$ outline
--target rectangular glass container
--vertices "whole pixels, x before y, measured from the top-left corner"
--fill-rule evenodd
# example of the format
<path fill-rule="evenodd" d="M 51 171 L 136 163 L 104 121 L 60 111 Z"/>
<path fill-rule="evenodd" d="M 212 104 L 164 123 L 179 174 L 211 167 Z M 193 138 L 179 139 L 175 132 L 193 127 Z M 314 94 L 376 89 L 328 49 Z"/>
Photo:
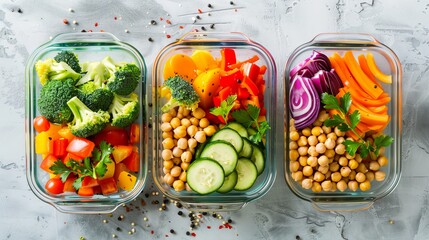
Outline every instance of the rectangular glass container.
<path fill-rule="evenodd" d="M 148 124 L 145 116 L 147 116 L 147 109 L 145 96 L 146 90 L 146 68 L 144 60 L 140 53 L 132 46 L 119 40 L 113 34 L 102 32 L 104 33 L 71 33 L 61 34 L 55 37 L 35 50 L 29 58 L 27 64 L 25 72 L 26 84 L 26 104 L 25 121 L 26 155 L 26 173 L 28 184 L 35 195 L 43 201 L 53 206 L 61 212 L 85 214 L 106 213 L 112 212 L 119 206 L 132 200 L 138 196 L 144 188 L 146 180 L 148 168 L 147 145 L 148 140 L 147 129 Z M 49 174 L 42 170 L 39 166 L 42 160 L 41 154 L 35 154 L 35 137 L 37 133 L 33 127 L 33 119 L 41 113 L 38 112 L 37 101 L 41 89 L 41 85 L 34 66 L 37 61 L 53 57 L 62 50 L 67 50 L 75 52 L 81 61 L 101 61 L 104 57 L 109 56 L 118 61 L 134 62 L 141 70 L 142 78 L 135 91 L 138 96 L 141 107 L 138 119 L 136 121 L 140 127 L 140 140 L 138 144 L 140 163 L 140 170 L 136 176 L 137 180 L 134 188 L 130 191 L 125 191 L 119 190 L 118 193 L 107 195 L 95 195 L 91 197 L 83 197 L 73 193 L 65 193 L 57 195 L 49 194 L 45 189 L 45 183 L 49 178 Z"/>
<path fill-rule="evenodd" d="M 274 151 L 275 135 L 275 115 L 274 111 L 276 104 L 276 67 L 273 58 L 267 49 L 240 33 L 188 33 L 176 42 L 168 45 L 160 51 L 154 63 L 152 76 L 153 92 L 152 100 L 153 102 L 152 115 L 153 129 L 153 164 L 152 168 L 154 181 L 163 194 L 172 199 L 180 202 L 189 209 L 204 211 L 212 210 L 221 211 L 239 210 L 247 203 L 263 196 L 271 187 L 275 179 L 276 172 Z M 193 191 L 182 191 L 178 192 L 163 181 L 163 161 L 161 156 L 162 146 L 162 133 L 160 129 L 162 112 L 160 109 L 166 102 L 165 98 L 160 98 L 160 88 L 164 83 L 163 70 L 168 58 L 176 54 L 185 54 L 190 56 L 194 50 L 207 50 L 216 58 L 220 58 L 220 50 L 223 48 L 231 48 L 236 51 L 237 61 L 242 61 L 256 55 L 260 58 L 256 64 L 268 66 L 264 76 L 266 83 L 266 90 L 264 99 L 267 112 L 266 119 L 271 127 L 266 136 L 265 168 L 252 187 L 245 191 L 232 191 L 226 194 L 214 193 L 206 195 L 201 195 Z"/>
<path fill-rule="evenodd" d="M 290 188 L 298 197 L 311 202 L 316 209 L 323 211 L 349 211 L 369 208 L 375 201 L 387 195 L 393 191 L 397 185 L 399 181 L 401 173 L 401 145 L 402 123 L 402 72 L 401 65 L 398 58 L 393 51 L 386 46 L 379 42 L 372 36 L 364 34 L 333 33 L 331 34 L 322 34 L 318 35 L 312 40 L 300 46 L 292 53 L 287 62 L 284 73 L 285 89 L 285 156 L 284 167 L 285 179 Z M 376 62 L 381 71 L 392 76 L 392 84 L 382 84 L 384 91 L 388 93 L 392 100 L 388 104 L 388 114 L 390 117 L 390 122 L 383 133 L 394 138 L 394 142 L 390 146 L 385 149 L 385 155 L 389 161 L 387 166 L 381 168 L 386 174 L 384 181 L 372 181 L 370 190 L 366 191 L 362 191 L 358 190 L 354 192 L 349 189 L 343 192 L 337 190 L 333 192 L 313 192 L 311 189 L 307 190 L 302 187 L 300 183 L 294 180 L 291 175 L 291 170 L 289 164 L 289 142 L 290 144 L 289 127 L 290 120 L 289 103 L 290 79 L 289 74 L 291 69 L 310 56 L 314 50 L 329 56 L 336 52 L 342 55 L 351 49 L 356 59 L 358 54 L 365 54 L 369 52 L 373 54 Z"/>

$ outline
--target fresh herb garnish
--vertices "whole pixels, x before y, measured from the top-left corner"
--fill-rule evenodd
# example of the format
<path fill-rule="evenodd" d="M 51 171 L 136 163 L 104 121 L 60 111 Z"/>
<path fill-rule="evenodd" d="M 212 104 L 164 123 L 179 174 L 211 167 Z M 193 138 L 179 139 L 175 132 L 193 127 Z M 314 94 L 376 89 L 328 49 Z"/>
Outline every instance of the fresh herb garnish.
<path fill-rule="evenodd" d="M 267 130 L 270 129 L 269 123 L 265 121 L 259 122 L 258 119 L 260 112 L 260 108 L 256 106 L 248 104 L 247 109 L 240 109 L 232 112 L 231 114 L 234 119 L 245 127 L 248 128 L 252 126 L 252 125 L 256 127 L 256 133 L 250 136 L 249 139 L 255 143 L 257 143 L 261 142 Z"/>
<path fill-rule="evenodd" d="M 55 162 L 50 168 L 54 174 L 60 174 L 61 182 L 65 182 L 70 174 L 73 173 L 80 176 L 73 182 L 73 187 L 77 190 L 81 188 L 83 179 L 88 176 L 92 178 L 97 179 L 97 177 L 103 177 L 107 170 L 107 163 L 109 163 L 113 160 L 109 157 L 113 151 L 113 149 L 110 144 L 109 144 L 104 141 L 100 142 L 100 148 L 94 148 L 91 158 L 87 157 L 80 161 L 75 160 L 71 158 L 65 165 L 62 160 L 55 161 Z"/>
<path fill-rule="evenodd" d="M 325 92 L 322 95 L 322 102 L 325 106 L 323 107 L 326 109 L 332 109 L 338 111 L 338 114 L 333 115 L 333 117 L 325 121 L 324 125 L 328 127 L 338 127 L 339 130 L 343 132 L 351 131 L 357 136 L 359 137 L 359 141 L 346 140 L 342 143 L 346 146 L 346 150 L 348 154 L 353 156 L 358 150 L 362 158 L 366 158 L 368 154 L 373 153 L 377 158 L 381 148 L 389 146 L 393 142 L 393 138 L 389 136 L 385 135 L 381 135 L 374 138 L 374 143 L 372 144 L 368 141 L 366 141 L 359 135 L 355 129 L 360 121 L 360 112 L 356 110 L 349 114 L 350 107 L 352 103 L 351 96 L 349 92 L 345 93 L 339 100 L 336 97 Z"/>
<path fill-rule="evenodd" d="M 227 123 L 228 119 L 229 113 L 234 106 L 235 100 L 237 99 L 237 95 L 229 95 L 225 100 L 221 101 L 220 106 L 213 108 L 210 109 L 210 113 L 211 113 L 216 116 L 221 116 L 224 120 L 225 123 Z"/>

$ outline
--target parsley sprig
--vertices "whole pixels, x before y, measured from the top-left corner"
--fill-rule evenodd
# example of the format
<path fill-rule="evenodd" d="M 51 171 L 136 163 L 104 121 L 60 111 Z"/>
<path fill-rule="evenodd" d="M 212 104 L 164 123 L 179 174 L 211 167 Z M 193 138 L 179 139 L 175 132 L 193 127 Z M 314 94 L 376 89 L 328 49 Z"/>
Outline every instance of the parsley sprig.
<path fill-rule="evenodd" d="M 223 119 L 225 123 L 227 123 L 229 114 L 231 110 L 234 106 L 235 100 L 237 99 L 237 95 L 229 95 L 225 100 L 221 101 L 220 106 L 213 108 L 210 109 L 210 113 L 211 113 L 216 116 L 221 116 Z"/>
<path fill-rule="evenodd" d="M 257 143 L 261 142 L 266 132 L 266 131 L 270 129 L 269 123 L 265 121 L 259 122 L 258 119 L 260 112 L 260 108 L 256 106 L 252 105 L 249 104 L 246 109 L 240 109 L 232 112 L 231 114 L 234 119 L 245 127 L 248 128 L 252 126 L 256 126 L 256 133 L 250 136 L 249 139 L 255 143 Z"/>
<path fill-rule="evenodd" d="M 80 176 L 73 182 L 73 187 L 77 190 L 81 188 L 83 179 L 88 176 L 92 178 L 97 179 L 97 177 L 103 177 L 107 170 L 107 164 L 113 160 L 109 157 L 113 151 L 113 147 L 109 144 L 104 141 L 100 142 L 100 148 L 94 148 L 91 158 L 87 157 L 80 161 L 72 159 L 65 163 L 61 160 L 57 160 L 50 168 L 54 174 L 60 174 L 61 182 L 65 182 L 71 173 L 75 174 Z"/>
<path fill-rule="evenodd" d="M 377 157 L 381 148 L 389 146 L 394 140 L 392 137 L 385 135 L 381 135 L 374 138 L 373 144 L 370 142 L 365 140 L 357 133 L 356 128 L 360 121 L 360 113 L 357 109 L 351 113 L 349 113 L 352 102 L 351 96 L 349 92 L 346 92 L 339 100 L 334 96 L 327 93 L 322 93 L 322 102 L 325 106 L 323 107 L 326 109 L 330 109 L 337 110 L 338 114 L 333 115 L 333 117 L 325 121 L 324 125 L 328 127 L 338 127 L 339 130 L 343 132 L 351 131 L 357 136 L 359 137 L 359 141 L 346 140 L 342 143 L 346 146 L 346 152 L 353 156 L 358 150 L 362 158 L 366 158 L 368 154 L 373 153 Z"/>

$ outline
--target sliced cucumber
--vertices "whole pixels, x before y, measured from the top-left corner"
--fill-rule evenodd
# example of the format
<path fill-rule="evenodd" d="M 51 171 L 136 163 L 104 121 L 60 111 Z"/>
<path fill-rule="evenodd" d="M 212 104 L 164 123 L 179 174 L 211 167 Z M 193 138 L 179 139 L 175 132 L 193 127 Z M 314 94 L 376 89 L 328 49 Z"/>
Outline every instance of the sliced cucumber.
<path fill-rule="evenodd" d="M 258 175 L 260 175 L 263 171 L 265 167 L 265 161 L 263 153 L 259 147 L 257 145 L 253 144 L 252 145 L 253 150 L 252 155 L 250 159 L 252 160 L 255 165 L 258 171 Z"/>
<path fill-rule="evenodd" d="M 238 153 L 242 150 L 243 146 L 243 142 L 242 138 L 236 130 L 229 128 L 223 128 L 215 133 L 212 137 L 210 141 L 214 141 L 221 140 L 228 142 L 232 144 L 236 150 L 237 154 Z"/>
<path fill-rule="evenodd" d="M 225 177 L 223 169 L 221 165 L 217 162 L 213 160 L 203 159 L 199 159 L 190 164 L 187 173 L 187 182 L 192 190 L 200 194 L 208 194 L 213 192 L 219 189 L 223 184 Z"/>
<path fill-rule="evenodd" d="M 198 143 L 195 153 L 195 155 L 194 159 L 196 159 L 200 157 L 201 153 L 208 141 L 207 141 L 203 143 Z"/>
<path fill-rule="evenodd" d="M 225 124 L 225 128 L 230 128 L 235 130 L 239 133 L 241 137 L 248 138 L 248 133 L 245 127 L 241 124 L 237 122 L 231 122 L 226 125 Z"/>
<path fill-rule="evenodd" d="M 220 193 L 225 193 L 229 192 L 233 190 L 236 184 L 238 179 L 238 175 L 236 171 L 233 171 L 231 174 L 225 177 L 223 185 L 216 191 Z"/>
<path fill-rule="evenodd" d="M 236 190 L 241 191 L 246 190 L 253 186 L 253 185 L 257 178 L 258 174 L 258 173 L 257 169 L 255 165 L 251 160 L 244 158 L 240 158 L 237 163 L 237 165 L 236 169 L 238 177 L 237 182 L 234 188 L 234 190 Z"/>
<path fill-rule="evenodd" d="M 225 141 L 220 140 L 211 142 L 206 145 L 202 151 L 200 158 L 209 158 L 214 160 L 218 162 L 223 168 L 226 176 L 227 176 L 233 172 L 236 166 L 238 158 L 238 155 L 234 147 L 231 143 Z"/>
<path fill-rule="evenodd" d="M 257 130 L 251 127 L 247 129 L 248 136 L 249 136 L 253 135 L 257 133 Z"/>
<path fill-rule="evenodd" d="M 243 147 L 240 153 L 239 154 L 240 157 L 251 158 L 253 151 L 253 144 L 247 138 L 243 138 Z"/>

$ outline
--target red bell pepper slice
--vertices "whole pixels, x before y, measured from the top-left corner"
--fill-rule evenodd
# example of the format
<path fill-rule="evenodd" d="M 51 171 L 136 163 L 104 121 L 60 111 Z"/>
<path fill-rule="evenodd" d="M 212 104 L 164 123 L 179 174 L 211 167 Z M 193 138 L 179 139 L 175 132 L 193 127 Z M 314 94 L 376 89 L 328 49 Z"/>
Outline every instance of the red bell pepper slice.
<path fill-rule="evenodd" d="M 85 158 L 91 156 L 91 154 L 95 146 L 94 142 L 84 138 L 80 138 L 76 137 L 69 143 L 66 149 L 67 152 L 78 156 L 82 158 Z"/>
<path fill-rule="evenodd" d="M 94 187 L 99 185 L 98 181 L 96 180 L 98 179 L 95 179 L 89 176 L 85 176 L 82 181 L 82 187 Z"/>
<path fill-rule="evenodd" d="M 241 82 L 241 80 L 243 77 L 242 73 L 239 71 L 229 75 L 223 76 L 221 76 L 219 82 L 221 87 L 227 87 L 238 88 L 238 86 Z"/>
<path fill-rule="evenodd" d="M 53 173 L 53 171 L 49 168 L 53 166 L 56 161 L 60 160 L 60 159 L 51 154 L 49 154 L 43 159 L 40 165 L 40 168 L 49 173 Z"/>
<path fill-rule="evenodd" d="M 219 96 L 215 96 L 214 98 L 213 96 L 213 103 L 215 107 L 219 107 L 221 102 L 220 97 Z"/>
<path fill-rule="evenodd" d="M 118 192 L 118 187 L 115 179 L 112 177 L 113 178 L 109 178 L 101 180 L 98 181 L 101 189 L 102 194 L 105 195 L 106 195 Z"/>
<path fill-rule="evenodd" d="M 257 96 L 258 96 L 259 92 L 259 90 L 255 83 L 248 77 L 246 76 L 244 76 L 243 81 L 242 80 L 241 86 L 245 88 L 249 91 L 250 95 Z"/>
<path fill-rule="evenodd" d="M 220 102 L 224 101 L 229 96 L 234 94 L 231 87 L 226 87 L 221 90 L 220 90 L 218 94 Z"/>
<path fill-rule="evenodd" d="M 266 65 L 262 65 L 260 68 L 259 74 L 260 72 L 261 75 L 265 74 L 266 70 L 267 70 L 267 66 Z"/>
<path fill-rule="evenodd" d="M 76 161 L 80 161 L 84 159 L 84 158 L 71 153 L 67 153 L 67 154 L 63 159 L 63 163 L 66 164 L 67 164 L 68 161 L 72 160 Z"/>
<path fill-rule="evenodd" d="M 242 67 L 243 76 L 248 77 L 253 81 L 256 81 L 258 77 L 260 71 L 260 67 L 258 65 L 251 63 L 245 63 Z"/>
<path fill-rule="evenodd" d="M 140 128 L 139 124 L 135 123 L 132 123 L 130 127 L 130 133 L 129 142 L 132 144 L 136 144 L 140 142 Z"/>
<path fill-rule="evenodd" d="M 134 172 L 138 172 L 140 169 L 140 160 L 138 152 L 133 151 L 129 156 L 122 161 L 130 171 Z"/>
<path fill-rule="evenodd" d="M 55 139 L 53 142 L 53 154 L 54 156 L 62 158 L 63 157 L 67 154 L 67 151 L 66 151 L 68 144 L 68 139 L 66 138 L 58 138 L 60 139 Z"/>
<path fill-rule="evenodd" d="M 225 70 L 229 70 L 230 69 L 228 66 L 236 63 L 236 55 L 234 50 L 230 48 L 223 48 L 221 51 L 221 69 Z"/>
<path fill-rule="evenodd" d="M 78 194 L 78 195 L 83 196 L 92 196 L 94 195 L 94 191 L 93 187 L 81 187 L 80 189 L 79 187 Z"/>
<path fill-rule="evenodd" d="M 73 184 L 76 179 L 77 178 L 73 176 L 69 176 L 65 182 L 64 185 L 63 191 L 66 192 L 76 192 L 76 190 L 73 186 Z"/>
<path fill-rule="evenodd" d="M 237 94 L 237 98 L 240 99 L 247 99 L 250 95 L 249 91 L 245 88 L 240 88 L 242 87 L 238 88 Z"/>
<path fill-rule="evenodd" d="M 129 135 L 125 129 L 119 128 L 113 128 L 111 129 L 103 130 L 103 131 L 95 135 L 93 139 L 95 145 L 99 146 L 99 145 L 101 141 L 105 141 L 113 146 L 120 145 L 127 145 L 129 141 Z"/>

